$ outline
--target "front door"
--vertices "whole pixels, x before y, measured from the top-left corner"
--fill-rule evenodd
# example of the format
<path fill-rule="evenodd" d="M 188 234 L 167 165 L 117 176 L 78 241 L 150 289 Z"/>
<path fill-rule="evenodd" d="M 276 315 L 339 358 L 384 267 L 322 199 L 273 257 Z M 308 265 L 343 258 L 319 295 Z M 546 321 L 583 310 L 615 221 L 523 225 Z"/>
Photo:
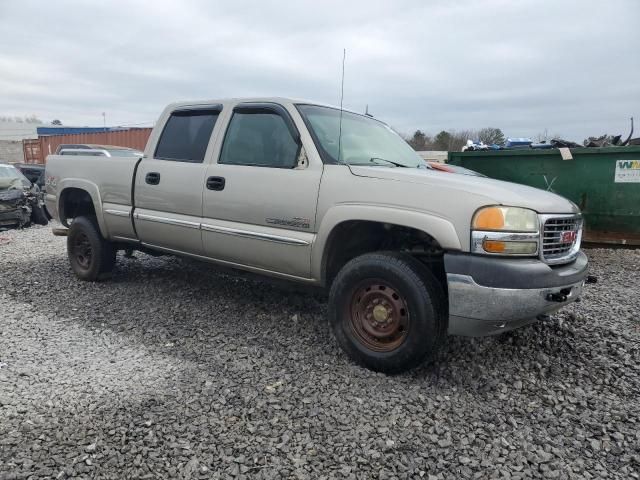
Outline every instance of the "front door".
<path fill-rule="evenodd" d="M 184 109 L 172 112 L 165 125 L 154 152 L 146 152 L 151 157 L 142 159 L 139 165 L 135 180 L 135 207 L 134 218 L 138 237 L 143 243 L 179 252 L 202 255 L 203 251 L 200 223 L 202 212 L 202 194 L 207 165 L 203 163 L 214 129 L 220 110 L 219 106 L 193 109 Z"/>
<path fill-rule="evenodd" d="M 309 162 L 298 130 L 289 112 L 281 105 L 269 103 L 238 104 L 234 109 L 220 151 L 217 163 L 211 163 L 207 171 L 203 199 L 202 231 L 205 254 L 218 260 L 297 277 L 309 278 L 311 249 L 314 236 L 317 199 L 323 164 Z"/>

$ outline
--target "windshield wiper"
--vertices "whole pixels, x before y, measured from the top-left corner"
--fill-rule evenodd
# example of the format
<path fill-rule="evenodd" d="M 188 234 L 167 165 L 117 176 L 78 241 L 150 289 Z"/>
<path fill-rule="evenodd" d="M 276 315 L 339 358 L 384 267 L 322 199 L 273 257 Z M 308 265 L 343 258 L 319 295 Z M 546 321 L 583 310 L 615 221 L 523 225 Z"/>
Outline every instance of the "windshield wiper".
<path fill-rule="evenodd" d="M 390 160 L 382 158 L 376 157 L 372 157 L 369 161 L 374 164 L 378 161 L 381 161 L 386 162 L 395 166 L 398 167 L 408 168 L 406 165 Z"/>

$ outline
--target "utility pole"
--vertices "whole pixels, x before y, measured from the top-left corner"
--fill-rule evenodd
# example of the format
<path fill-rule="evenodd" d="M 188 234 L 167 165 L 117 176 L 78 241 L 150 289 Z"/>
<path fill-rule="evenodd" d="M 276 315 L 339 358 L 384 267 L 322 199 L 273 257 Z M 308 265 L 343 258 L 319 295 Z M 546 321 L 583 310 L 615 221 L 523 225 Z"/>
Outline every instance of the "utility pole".
<path fill-rule="evenodd" d="M 104 131 L 106 131 L 106 113 L 104 112 L 102 112 L 103 119 L 103 123 Z"/>

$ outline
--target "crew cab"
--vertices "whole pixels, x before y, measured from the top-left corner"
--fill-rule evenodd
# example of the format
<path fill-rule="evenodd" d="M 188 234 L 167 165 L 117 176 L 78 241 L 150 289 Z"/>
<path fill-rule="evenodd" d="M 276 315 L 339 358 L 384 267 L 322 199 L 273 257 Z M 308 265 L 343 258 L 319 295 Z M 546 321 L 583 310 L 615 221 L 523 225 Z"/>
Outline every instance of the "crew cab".
<path fill-rule="evenodd" d="M 117 251 L 134 249 L 174 254 L 326 288 L 329 292 L 328 320 L 339 344 L 352 359 L 369 368 L 390 373 L 409 369 L 432 357 L 447 335 L 494 335 L 532 322 L 579 298 L 587 274 L 588 260 L 580 248 L 583 221 L 576 205 L 553 193 L 487 178 L 438 171 L 430 168 L 392 129 L 377 119 L 321 104 L 281 98 L 254 98 L 175 103 L 166 107 L 151 134 L 142 157 L 51 155 L 46 162 L 46 203 L 49 210 L 67 229 L 67 247 L 71 268 L 81 280 L 95 281 L 108 277 L 114 267 Z"/>

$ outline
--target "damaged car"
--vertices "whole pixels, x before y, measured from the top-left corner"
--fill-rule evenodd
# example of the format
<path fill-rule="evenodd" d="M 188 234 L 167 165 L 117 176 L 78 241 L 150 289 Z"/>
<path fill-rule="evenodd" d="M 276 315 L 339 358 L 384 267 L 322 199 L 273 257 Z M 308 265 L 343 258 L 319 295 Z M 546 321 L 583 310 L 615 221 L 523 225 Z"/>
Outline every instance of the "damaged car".
<path fill-rule="evenodd" d="M 5 164 L 0 164 L 0 230 L 11 228 L 23 228 L 33 223 L 46 226 L 48 220 L 44 210 L 44 201 L 43 194 L 39 187 L 31 182 L 17 169 L 13 165 Z"/>

